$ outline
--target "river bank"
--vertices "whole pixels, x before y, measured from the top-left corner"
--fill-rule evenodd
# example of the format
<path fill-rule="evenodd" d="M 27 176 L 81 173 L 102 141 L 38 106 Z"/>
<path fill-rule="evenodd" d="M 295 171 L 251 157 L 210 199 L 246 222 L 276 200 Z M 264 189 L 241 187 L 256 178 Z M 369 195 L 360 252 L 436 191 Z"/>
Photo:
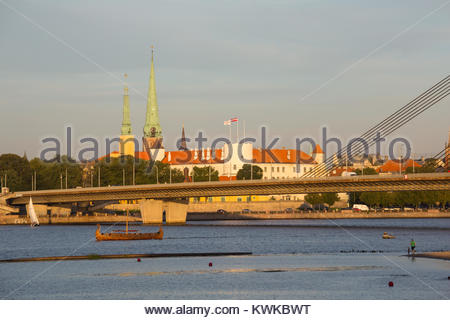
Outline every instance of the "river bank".
<path fill-rule="evenodd" d="M 450 218 L 450 212 L 431 211 L 425 212 L 356 212 L 349 211 L 345 212 L 321 212 L 267 213 L 224 213 L 222 214 L 214 212 L 188 212 L 186 221 L 204 221 L 227 220 L 287 220 L 310 219 L 324 219 L 328 220 L 341 219 L 416 219 L 439 218 Z M 56 225 L 75 224 L 121 224 L 126 222 L 126 215 L 116 214 L 96 214 L 98 215 L 54 216 L 43 216 L 39 217 L 40 224 L 44 225 L 51 224 Z M 5 215 L 0 217 L 0 225 L 25 225 L 30 223 L 29 218 L 23 215 Z M 140 216 L 129 216 L 128 221 L 134 223 L 139 223 L 142 221 Z"/>
<path fill-rule="evenodd" d="M 436 259 L 449 260 L 450 260 L 450 251 L 443 251 L 439 252 L 427 252 L 423 253 L 415 254 L 415 257 L 420 257 Z"/>

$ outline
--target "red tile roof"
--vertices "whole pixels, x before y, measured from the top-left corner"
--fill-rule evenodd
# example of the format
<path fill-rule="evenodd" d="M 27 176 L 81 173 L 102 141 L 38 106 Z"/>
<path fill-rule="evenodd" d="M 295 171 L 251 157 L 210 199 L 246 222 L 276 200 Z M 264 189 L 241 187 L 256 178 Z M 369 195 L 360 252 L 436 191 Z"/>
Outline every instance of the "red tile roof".
<path fill-rule="evenodd" d="M 377 169 L 377 172 L 381 173 L 392 172 L 399 172 L 400 170 L 400 161 L 398 160 L 388 160 L 385 164 Z M 406 170 L 406 168 L 411 167 L 413 167 L 413 163 L 414 163 L 414 167 L 421 167 L 421 165 L 411 159 L 407 159 L 402 161 L 401 166 L 402 172 Z"/>
<path fill-rule="evenodd" d="M 316 144 L 314 149 L 312 153 L 316 153 L 316 154 L 320 153 L 324 153 L 322 149 L 319 144 Z"/>
<path fill-rule="evenodd" d="M 115 158 L 119 156 L 119 152 L 118 151 L 114 151 L 109 154 L 104 156 L 103 156 L 99 158 L 98 157 L 98 161 L 100 161 L 109 157 Z"/>
<path fill-rule="evenodd" d="M 267 150 L 257 149 L 253 149 L 253 157 L 254 163 L 293 163 L 293 164 L 297 163 L 297 150 L 293 149 L 275 149 Z M 313 158 L 304 152 L 300 151 L 300 163 L 305 163 L 314 164 L 316 163 Z M 272 158 L 271 153 L 273 154 L 274 158 Z"/>
<path fill-rule="evenodd" d="M 171 151 L 165 152 L 165 156 L 161 163 L 167 163 L 172 165 L 195 164 L 201 164 L 205 165 L 210 164 L 221 164 L 225 162 L 222 160 L 222 149 L 216 149 L 215 151 L 216 157 L 210 156 L 210 159 L 207 158 L 208 149 L 202 150 L 191 150 Z M 297 150 L 293 149 L 273 149 L 269 150 L 253 149 L 253 163 L 290 163 L 295 164 L 297 159 Z M 317 164 L 312 157 L 300 150 L 300 163 L 305 164 Z M 150 158 L 148 153 L 143 151 L 137 151 L 135 154 L 135 158 L 148 161 Z M 119 156 L 119 151 L 114 151 L 97 160 L 101 160 L 108 157 L 108 156 L 115 157 Z M 197 158 L 194 159 L 195 152 L 197 152 Z M 209 151 L 212 156 L 212 150 L 209 150 Z M 271 154 L 275 157 L 273 159 Z"/>
<path fill-rule="evenodd" d="M 354 172 L 354 169 L 352 168 L 339 167 L 334 169 L 330 172 L 330 176 L 343 176 L 341 175 L 345 172 Z"/>
<path fill-rule="evenodd" d="M 209 151 L 206 149 L 203 150 L 188 150 L 174 151 L 166 152 L 163 160 L 161 162 L 166 163 L 173 165 L 194 164 L 201 164 L 205 165 L 210 164 L 218 164 L 223 163 L 222 156 L 222 149 L 215 149 L 215 158 L 211 150 L 209 150 L 210 155 L 209 160 L 207 156 Z M 197 156 L 195 160 L 195 152 L 197 152 Z M 170 162 L 169 159 L 169 152 L 170 154 Z"/>
<path fill-rule="evenodd" d="M 219 181 L 232 181 L 237 180 L 237 177 L 235 176 L 229 176 L 231 177 L 225 176 L 219 176 Z"/>

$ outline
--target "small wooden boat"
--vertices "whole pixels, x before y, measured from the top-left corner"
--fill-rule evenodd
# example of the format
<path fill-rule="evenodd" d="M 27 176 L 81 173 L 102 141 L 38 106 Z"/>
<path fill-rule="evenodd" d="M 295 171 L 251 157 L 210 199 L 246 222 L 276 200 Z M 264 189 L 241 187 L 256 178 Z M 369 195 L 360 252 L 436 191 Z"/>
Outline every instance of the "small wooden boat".
<path fill-rule="evenodd" d="M 387 233 L 388 232 L 384 232 L 382 236 L 383 239 L 395 239 L 396 237 Z"/>
<path fill-rule="evenodd" d="M 152 240 L 150 239 L 162 240 L 164 234 L 161 224 L 158 232 L 152 233 L 141 233 L 136 230 L 128 230 L 128 211 L 127 209 L 126 230 L 115 230 L 109 233 L 101 233 L 100 226 L 101 225 L 97 224 L 96 235 L 96 241 L 106 241 L 127 240 Z"/>

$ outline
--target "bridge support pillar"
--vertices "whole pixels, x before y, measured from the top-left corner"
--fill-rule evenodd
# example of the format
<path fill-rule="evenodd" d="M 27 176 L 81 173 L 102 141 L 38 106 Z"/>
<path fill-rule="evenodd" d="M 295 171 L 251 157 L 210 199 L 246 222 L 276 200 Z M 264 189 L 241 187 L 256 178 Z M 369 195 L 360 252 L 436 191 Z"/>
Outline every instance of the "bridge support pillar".
<path fill-rule="evenodd" d="M 45 205 L 37 204 L 32 205 L 34 206 L 35 212 L 38 217 L 48 216 L 48 212 L 49 206 Z M 27 214 L 29 217 L 28 211 L 29 213 L 29 206 L 27 203 L 26 208 Z"/>
<path fill-rule="evenodd" d="M 140 201 L 140 208 L 142 220 L 143 224 L 162 224 L 163 220 L 163 201 L 161 200 L 146 199 Z"/>
<path fill-rule="evenodd" d="M 182 203 L 178 202 L 168 201 L 169 202 L 165 202 L 165 206 L 164 207 L 166 214 L 166 224 L 185 224 L 186 220 L 187 212 L 187 207 L 188 207 L 187 203 Z"/>
<path fill-rule="evenodd" d="M 140 201 L 140 208 L 142 220 L 144 224 L 163 224 L 163 213 L 165 210 L 166 224 L 185 224 L 186 220 L 188 204 L 184 202 L 178 201 L 167 201 L 148 199 L 150 200 L 145 199 Z"/>

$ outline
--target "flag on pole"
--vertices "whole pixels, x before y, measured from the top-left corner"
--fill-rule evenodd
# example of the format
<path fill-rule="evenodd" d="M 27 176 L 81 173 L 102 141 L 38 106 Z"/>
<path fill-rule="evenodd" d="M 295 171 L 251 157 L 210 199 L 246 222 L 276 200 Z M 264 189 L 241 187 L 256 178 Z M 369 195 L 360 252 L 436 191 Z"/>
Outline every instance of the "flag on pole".
<path fill-rule="evenodd" d="M 224 125 L 228 125 L 229 126 L 234 122 L 238 122 L 238 118 L 232 118 L 232 119 L 225 121 L 224 120 Z"/>

